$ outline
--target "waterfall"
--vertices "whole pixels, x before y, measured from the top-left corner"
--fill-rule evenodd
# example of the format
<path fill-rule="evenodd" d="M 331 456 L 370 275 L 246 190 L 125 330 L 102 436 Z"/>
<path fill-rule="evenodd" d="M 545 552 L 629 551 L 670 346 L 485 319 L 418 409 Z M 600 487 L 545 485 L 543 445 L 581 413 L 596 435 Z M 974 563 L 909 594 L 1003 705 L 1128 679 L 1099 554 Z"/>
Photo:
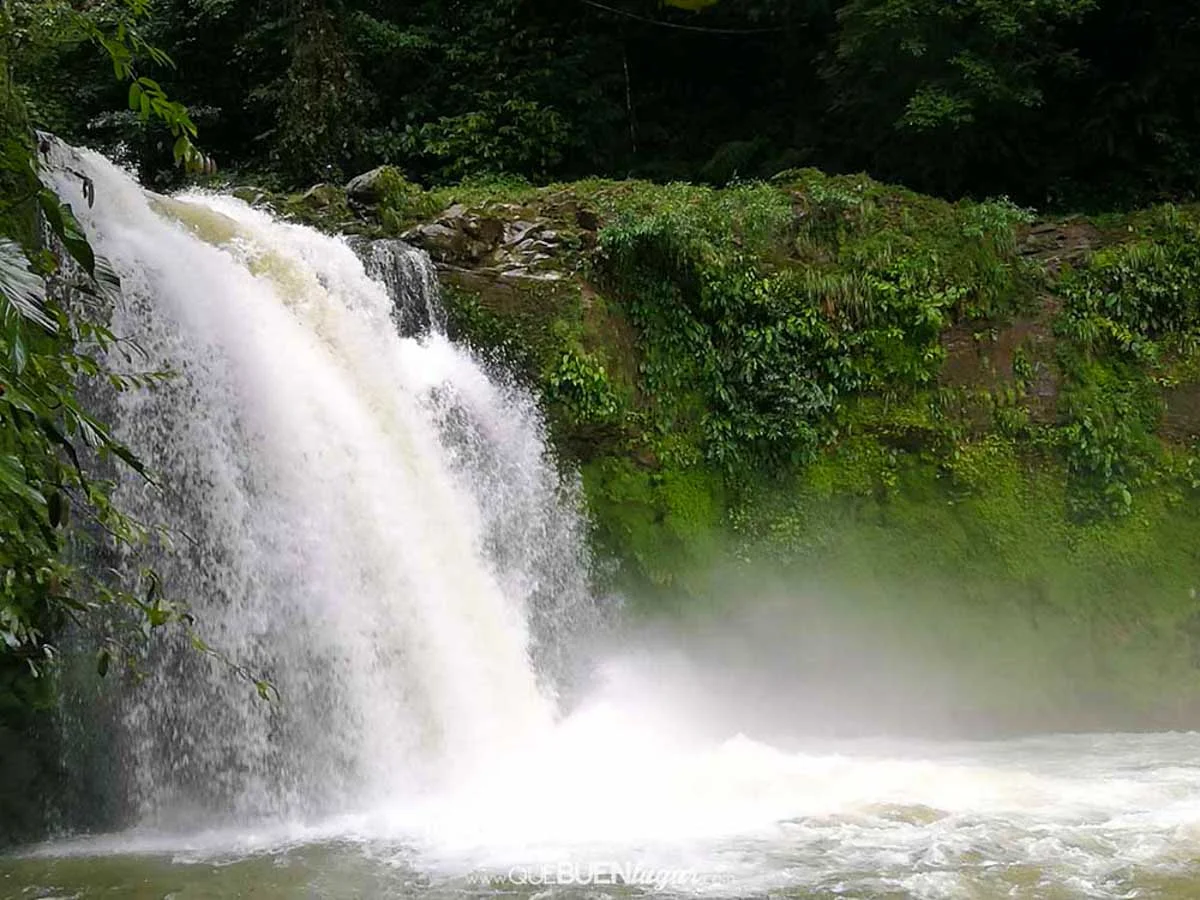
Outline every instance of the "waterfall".
<path fill-rule="evenodd" d="M 50 176 L 62 197 L 77 192 L 80 171 L 95 184 L 95 208 L 74 204 L 91 241 L 121 277 L 124 294 L 109 323 L 114 333 L 141 348 L 138 368 L 174 373 L 162 386 L 119 394 L 113 401 L 114 430 L 161 478 L 162 490 L 130 481 L 120 499 L 139 518 L 168 525 L 174 538 L 155 559 L 169 594 L 189 604 L 208 643 L 267 676 L 281 693 L 279 703 L 265 703 L 231 668 L 172 639 L 157 641 L 142 666 L 144 678 L 126 678 L 115 705 L 123 789 L 132 819 L 150 824 L 315 816 L 427 792 L 510 753 L 550 726 L 571 625 L 592 615 L 577 484 L 558 475 L 548 455 L 540 417 L 529 393 L 488 370 L 444 336 L 433 271 L 423 254 L 394 241 L 361 246 L 274 218 L 229 196 L 195 191 L 170 198 L 149 193 L 98 154 L 71 151 L 70 166 Z M 117 352 L 111 364 L 129 369 Z"/>
<path fill-rule="evenodd" d="M 355 248 L 362 260 L 368 275 L 386 286 L 393 302 L 394 318 L 400 334 L 409 337 L 444 331 L 446 318 L 440 303 L 436 273 L 428 255 L 399 240 L 393 239 L 357 241 Z"/>

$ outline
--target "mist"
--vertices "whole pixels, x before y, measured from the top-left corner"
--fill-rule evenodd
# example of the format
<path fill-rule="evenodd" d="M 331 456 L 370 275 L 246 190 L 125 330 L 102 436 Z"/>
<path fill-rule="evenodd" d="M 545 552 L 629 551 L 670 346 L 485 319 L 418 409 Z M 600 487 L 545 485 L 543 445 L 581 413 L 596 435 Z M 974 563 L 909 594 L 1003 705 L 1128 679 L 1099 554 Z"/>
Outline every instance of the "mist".
<path fill-rule="evenodd" d="M 701 600 L 683 606 L 629 617 L 597 653 L 589 690 L 647 707 L 658 703 L 695 731 L 713 739 L 741 733 L 779 746 L 800 747 L 815 740 L 882 737 L 990 739 L 1037 733 L 1149 728 L 1162 725 L 1170 711 L 1148 710 L 1122 694 L 1115 675 L 1138 648 L 1097 648 L 1088 625 L 1051 609 L 1031 609 L 1021 596 L 1004 597 L 1004 586 L 991 586 L 986 604 L 970 596 L 965 586 L 917 576 L 890 583 L 881 578 L 839 580 L 738 565 L 704 575 Z"/>

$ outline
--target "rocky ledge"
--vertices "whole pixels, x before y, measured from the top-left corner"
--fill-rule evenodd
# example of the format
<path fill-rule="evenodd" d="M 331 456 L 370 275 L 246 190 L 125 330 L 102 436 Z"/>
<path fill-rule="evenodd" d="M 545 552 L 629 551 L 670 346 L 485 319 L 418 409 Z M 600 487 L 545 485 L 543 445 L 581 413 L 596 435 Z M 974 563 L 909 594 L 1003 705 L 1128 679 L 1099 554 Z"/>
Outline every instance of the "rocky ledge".
<path fill-rule="evenodd" d="M 508 203 L 486 213 L 471 212 L 463 204 L 454 204 L 428 222 L 402 232 L 402 239 L 426 251 L 437 264 L 446 267 L 471 270 L 479 276 L 506 279 L 530 279 L 540 281 L 557 281 L 567 276 L 563 269 L 571 265 L 565 254 L 561 234 L 544 219 L 528 218 L 529 209 Z"/>

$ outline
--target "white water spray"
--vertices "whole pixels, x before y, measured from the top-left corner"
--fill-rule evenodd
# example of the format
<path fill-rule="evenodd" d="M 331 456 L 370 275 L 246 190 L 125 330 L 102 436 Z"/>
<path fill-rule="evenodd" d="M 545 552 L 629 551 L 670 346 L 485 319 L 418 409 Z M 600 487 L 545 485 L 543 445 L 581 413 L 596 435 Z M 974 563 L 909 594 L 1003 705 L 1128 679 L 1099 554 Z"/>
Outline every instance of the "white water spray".
<path fill-rule="evenodd" d="M 165 478 L 166 497 L 144 488 L 125 497 L 145 518 L 166 518 L 183 536 L 160 562 L 169 587 L 195 607 L 211 642 L 265 670 L 283 692 L 283 703 L 267 706 L 227 670 L 181 647 L 159 645 L 148 681 L 121 699 L 121 759 L 140 828 L 118 835 L 52 844 L 0 865 L 0 875 L 29 895 L 163 892 L 266 897 L 411 895 L 420 882 L 444 896 L 488 893 L 486 876 L 506 895 L 610 888 L 594 875 L 643 873 L 633 888 L 733 897 L 766 895 L 943 898 L 1193 896 L 1200 881 L 1200 735 L 1056 736 L 990 743 L 801 740 L 785 749 L 758 740 L 753 691 L 716 703 L 717 682 L 667 647 L 625 653 L 602 666 L 599 686 L 557 725 L 551 695 L 570 622 L 589 610 L 577 499 L 549 466 L 533 402 L 442 337 L 428 262 L 394 242 L 366 248 L 367 270 L 348 244 L 216 196 L 154 197 L 93 153 L 72 162 L 95 181 L 96 209 L 81 212 L 95 244 L 123 276 L 126 299 L 112 325 L 149 351 L 145 366 L 179 372 L 164 388 L 121 395 L 114 415 L 121 435 Z M 64 197 L 79 189 L 73 175 L 60 175 L 57 186 Z M 76 854 L 84 859 L 76 873 L 58 862 Z"/>
<path fill-rule="evenodd" d="M 88 235 L 121 276 L 125 298 L 113 317 L 113 332 L 144 347 L 147 368 L 178 373 L 165 386 L 121 395 L 115 414 L 116 432 L 164 479 L 166 497 L 146 487 L 126 498 L 144 519 L 165 521 L 181 535 L 160 563 L 170 592 L 192 605 L 211 644 L 264 670 L 284 697 L 270 706 L 223 666 L 180 647 L 163 647 L 149 664 L 150 678 L 121 703 L 125 739 L 123 766 L 142 822 L 205 814 L 248 818 L 309 815 L 421 792 L 504 755 L 551 723 L 550 683 L 536 674 L 532 656 L 553 656 L 553 630 L 588 605 L 582 534 L 570 485 L 561 485 L 548 459 L 535 406 L 519 389 L 492 381 L 471 356 L 441 337 L 431 267 L 418 253 L 392 242 L 367 251 L 375 281 L 347 242 L 279 221 L 232 198 L 195 193 L 173 198 L 150 195 L 100 156 L 84 152 L 72 162 L 95 182 L 96 208 L 80 210 Z M 57 187 L 64 196 L 79 189 L 73 175 L 61 173 Z M 530 629 L 531 616 L 540 612 L 544 627 Z"/>

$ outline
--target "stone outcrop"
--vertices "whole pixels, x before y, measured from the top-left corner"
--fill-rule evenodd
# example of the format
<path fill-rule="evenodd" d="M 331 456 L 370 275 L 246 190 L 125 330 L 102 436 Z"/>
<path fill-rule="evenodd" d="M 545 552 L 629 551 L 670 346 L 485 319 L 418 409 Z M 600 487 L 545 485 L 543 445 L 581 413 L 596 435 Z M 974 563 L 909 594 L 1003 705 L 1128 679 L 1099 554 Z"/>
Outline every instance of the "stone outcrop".
<path fill-rule="evenodd" d="M 563 267 L 566 261 L 563 235 L 541 216 L 527 216 L 529 211 L 514 205 L 485 213 L 473 212 L 456 203 L 444 211 L 432 221 L 412 228 L 402 235 L 404 240 L 425 250 L 440 266 L 461 269 L 471 269 L 480 277 L 542 281 L 558 281 L 568 276 Z"/>
<path fill-rule="evenodd" d="M 1090 254 L 1105 243 L 1104 237 L 1098 229 L 1089 222 L 1077 219 L 1072 219 L 1061 223 L 1049 222 L 1037 224 L 1026 230 L 1019 243 L 1019 251 L 1022 256 L 1035 259 L 1042 263 L 1051 274 L 1056 274 L 1065 265 L 1076 266 L 1085 261 Z"/>

